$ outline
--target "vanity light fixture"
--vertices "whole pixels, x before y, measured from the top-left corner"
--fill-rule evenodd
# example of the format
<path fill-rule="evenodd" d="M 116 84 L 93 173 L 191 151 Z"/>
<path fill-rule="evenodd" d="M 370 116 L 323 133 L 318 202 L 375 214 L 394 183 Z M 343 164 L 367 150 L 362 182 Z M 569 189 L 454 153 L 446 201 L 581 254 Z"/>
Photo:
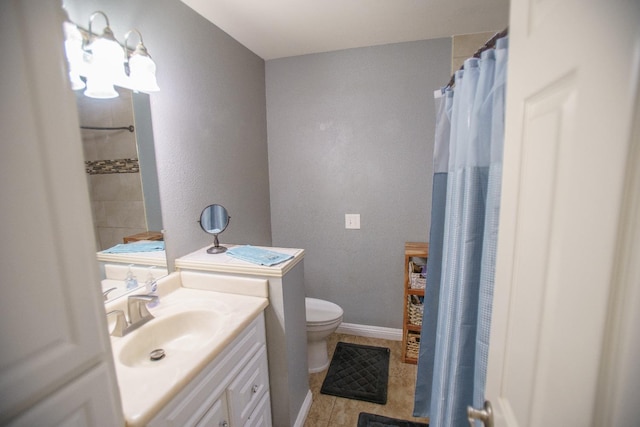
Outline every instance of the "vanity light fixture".
<path fill-rule="evenodd" d="M 156 92 L 160 90 L 157 83 L 156 76 L 156 65 L 149 54 L 145 45 L 141 34 L 137 29 L 129 30 L 125 35 L 125 72 L 129 78 L 129 87 L 135 90 L 147 93 L 152 92 Z M 128 43 L 129 36 L 134 32 L 138 35 L 139 41 L 134 51 L 129 54 Z"/>
<path fill-rule="evenodd" d="M 89 35 L 88 46 L 86 39 L 84 49 L 92 54 L 89 59 L 89 66 L 87 70 L 87 88 L 84 93 L 86 96 L 94 98 L 113 98 L 119 96 L 114 88 L 114 84 L 126 80 L 123 63 L 124 51 L 121 45 L 117 41 L 109 25 L 109 20 L 104 12 L 98 11 L 90 15 L 89 24 Z M 106 21 L 106 25 L 101 36 L 94 37 L 92 30 L 93 21 L 97 15 L 102 15 Z"/>
<path fill-rule="evenodd" d="M 65 51 L 69 66 L 69 78 L 72 86 L 72 90 L 80 90 L 86 87 L 85 83 L 80 77 L 81 75 L 86 74 L 83 45 L 84 39 L 82 34 L 76 25 L 67 19 L 64 23 L 65 43 Z"/>
<path fill-rule="evenodd" d="M 156 78 L 156 65 L 144 44 L 141 33 L 136 29 L 131 30 L 126 33 L 124 47 L 117 41 L 111 28 L 107 15 L 101 11 L 96 11 L 90 16 L 88 31 L 79 27 L 67 18 L 64 23 L 65 45 L 65 50 L 69 66 L 69 76 L 73 90 L 79 90 L 85 88 L 84 94 L 89 97 L 107 99 L 119 96 L 113 85 L 141 92 L 150 93 L 160 91 Z M 94 19 L 98 16 L 102 16 L 107 23 L 101 35 L 94 34 L 92 29 Z M 135 49 L 131 50 L 128 46 L 129 38 L 133 33 L 137 34 L 139 41 Z"/>

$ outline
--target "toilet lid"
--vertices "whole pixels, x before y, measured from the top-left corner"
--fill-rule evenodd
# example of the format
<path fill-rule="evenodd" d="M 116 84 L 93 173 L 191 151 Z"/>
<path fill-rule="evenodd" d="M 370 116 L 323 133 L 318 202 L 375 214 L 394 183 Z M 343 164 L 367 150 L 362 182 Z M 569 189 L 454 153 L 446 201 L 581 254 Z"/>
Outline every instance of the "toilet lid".
<path fill-rule="evenodd" d="M 339 318 L 343 315 L 343 311 L 341 307 L 331 302 L 313 298 L 305 298 L 306 312 L 306 319 L 307 323 L 322 323 L 331 322 Z"/>

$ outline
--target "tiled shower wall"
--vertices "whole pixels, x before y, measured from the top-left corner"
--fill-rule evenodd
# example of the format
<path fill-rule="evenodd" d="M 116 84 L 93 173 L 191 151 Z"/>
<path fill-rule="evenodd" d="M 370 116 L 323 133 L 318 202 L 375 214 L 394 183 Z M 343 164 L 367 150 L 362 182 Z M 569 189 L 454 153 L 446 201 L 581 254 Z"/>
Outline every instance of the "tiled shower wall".
<path fill-rule="evenodd" d="M 453 36 L 452 55 L 452 74 L 460 68 L 466 59 L 470 57 L 481 47 L 496 33 L 494 32 L 483 32 L 485 33 L 480 33 L 460 35 Z"/>
<path fill-rule="evenodd" d="M 81 130 L 94 224 L 97 250 L 102 250 L 123 242 L 123 237 L 142 232 L 147 230 L 142 186 L 138 163 L 138 156 L 135 133 L 127 130 L 86 130 Z M 120 97 L 112 99 L 94 99 L 83 96 L 82 91 L 77 92 L 79 118 L 81 126 L 103 127 L 121 127 L 133 125 L 134 121 L 131 92 L 117 88 Z"/>

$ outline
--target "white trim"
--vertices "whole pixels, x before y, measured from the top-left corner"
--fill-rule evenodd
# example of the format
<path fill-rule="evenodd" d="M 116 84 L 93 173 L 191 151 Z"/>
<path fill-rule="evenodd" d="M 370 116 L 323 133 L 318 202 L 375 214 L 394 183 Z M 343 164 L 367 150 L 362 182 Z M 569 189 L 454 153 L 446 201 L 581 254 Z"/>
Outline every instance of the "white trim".
<path fill-rule="evenodd" d="M 402 341 L 402 329 L 398 329 L 383 327 L 364 325 L 346 323 L 342 322 L 335 332 L 339 333 L 359 336 L 377 338 L 398 341 Z"/>
<path fill-rule="evenodd" d="M 594 425 L 621 425 L 630 424 L 638 416 L 637 401 L 637 385 L 640 378 L 640 369 L 637 364 L 637 359 L 640 354 L 639 324 L 640 296 L 637 285 L 640 281 L 640 196 L 640 171 L 634 167 L 640 159 L 640 48 L 636 47 L 634 68 L 635 96 L 634 124 L 631 131 L 631 140 L 627 163 L 627 168 L 623 202 L 618 233 L 618 244 L 610 297 L 606 332 L 594 411 Z"/>
<path fill-rule="evenodd" d="M 312 404 L 312 393 L 309 389 L 308 392 L 303 403 L 299 412 L 296 420 L 293 427 L 303 427 L 305 423 Z"/>

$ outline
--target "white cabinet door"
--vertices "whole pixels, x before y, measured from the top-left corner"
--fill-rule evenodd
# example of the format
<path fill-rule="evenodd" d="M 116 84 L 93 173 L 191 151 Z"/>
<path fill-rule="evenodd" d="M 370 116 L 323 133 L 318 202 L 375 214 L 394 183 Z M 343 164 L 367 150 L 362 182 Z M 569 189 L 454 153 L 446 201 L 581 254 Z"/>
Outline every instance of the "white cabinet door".
<path fill-rule="evenodd" d="M 224 393 L 220 399 L 216 401 L 197 424 L 196 427 L 229 427 L 229 417 L 227 409 L 226 395 Z"/>
<path fill-rule="evenodd" d="M 67 79 L 63 47 L 61 1 L 11 0 L 0 2 L 0 81 L 1 112 L 0 117 L 0 201 L 0 240 L 2 247 L 0 270 L 3 295 L 0 301 L 0 425 L 4 423 L 111 357 L 99 286 L 95 247 L 75 102 Z M 106 375 L 113 379 L 99 386 L 97 393 L 108 408 L 118 407 L 113 366 L 106 362 Z M 106 425 L 118 425 L 118 412 L 103 421 Z"/>
<path fill-rule="evenodd" d="M 630 208 L 624 207 L 625 173 L 638 158 L 629 160 L 640 47 L 640 3 L 636 1 L 523 0 L 511 2 L 510 42 L 503 188 L 499 246 L 486 397 L 493 403 L 498 426 L 568 426 L 617 425 L 600 419 L 602 403 L 616 398 L 605 395 L 607 374 L 602 375 L 616 349 L 609 345 L 611 337 L 621 331 L 612 324 L 617 308 L 610 296 L 632 288 L 616 279 L 621 254 L 618 244 L 626 226 L 619 221 Z M 638 334 L 638 325 L 626 324 L 628 338 Z"/>
<path fill-rule="evenodd" d="M 270 397 L 269 393 L 266 393 L 258 404 L 253 412 L 249 417 L 243 427 L 272 427 L 272 417 L 271 412 Z"/>
<path fill-rule="evenodd" d="M 237 376 L 229 386 L 227 392 L 232 425 L 244 425 L 263 395 L 269 388 L 268 365 L 267 360 L 266 347 L 262 346 L 255 356 L 249 362 Z"/>

